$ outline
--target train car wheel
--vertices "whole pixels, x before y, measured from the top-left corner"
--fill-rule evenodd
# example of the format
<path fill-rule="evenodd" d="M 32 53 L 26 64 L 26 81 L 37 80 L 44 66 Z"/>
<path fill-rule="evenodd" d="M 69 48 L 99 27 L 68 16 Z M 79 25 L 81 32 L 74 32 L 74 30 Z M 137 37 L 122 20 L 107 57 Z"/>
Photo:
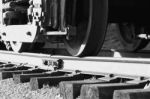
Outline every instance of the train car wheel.
<path fill-rule="evenodd" d="M 37 51 L 42 48 L 45 44 L 46 43 L 36 43 L 38 42 L 34 43 L 26 43 L 13 41 L 11 42 L 10 43 L 11 47 L 14 52 L 24 52 L 33 51 Z"/>
<path fill-rule="evenodd" d="M 119 28 L 120 32 L 118 33 L 118 37 L 119 37 L 122 44 L 126 50 L 131 51 L 137 51 L 144 48 L 149 42 L 148 40 L 138 38 L 137 35 L 137 34 L 144 33 L 145 31 L 144 27 L 129 23 L 121 23 L 120 25 L 119 23 Z"/>
<path fill-rule="evenodd" d="M 76 2 L 76 7 L 72 12 L 74 13 L 71 18 L 66 18 L 68 19 L 72 19 L 70 23 L 68 25 L 68 37 L 66 37 L 65 44 L 67 49 L 70 53 L 71 55 L 76 56 L 90 56 L 97 55 L 103 44 L 104 39 L 105 37 L 105 33 L 107 25 L 108 0 L 75 0 Z M 67 0 L 69 1 L 71 0 Z M 74 11 L 76 12 L 73 12 Z"/>
<path fill-rule="evenodd" d="M 14 52 L 20 52 L 29 51 L 31 48 L 31 43 L 25 43 L 21 42 L 11 41 L 10 43 L 11 47 Z"/>

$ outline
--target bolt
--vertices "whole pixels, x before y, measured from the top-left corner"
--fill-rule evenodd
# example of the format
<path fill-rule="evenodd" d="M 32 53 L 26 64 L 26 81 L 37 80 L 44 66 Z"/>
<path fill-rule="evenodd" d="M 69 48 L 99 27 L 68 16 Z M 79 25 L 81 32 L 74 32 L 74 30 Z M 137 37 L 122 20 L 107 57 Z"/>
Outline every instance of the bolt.
<path fill-rule="evenodd" d="M 58 63 L 57 69 L 62 69 L 64 65 L 64 62 L 61 58 L 60 60 L 59 58 Z"/>
<path fill-rule="evenodd" d="M 37 17 L 39 15 L 37 11 L 35 14 Z"/>
<path fill-rule="evenodd" d="M 48 61 L 44 60 L 43 63 L 44 65 L 48 65 Z"/>
<path fill-rule="evenodd" d="M 30 32 L 25 33 L 29 36 L 33 35 L 30 33 L 32 32 Z"/>
<path fill-rule="evenodd" d="M 4 36 L 6 36 L 6 33 L 4 32 L 1 34 Z"/>

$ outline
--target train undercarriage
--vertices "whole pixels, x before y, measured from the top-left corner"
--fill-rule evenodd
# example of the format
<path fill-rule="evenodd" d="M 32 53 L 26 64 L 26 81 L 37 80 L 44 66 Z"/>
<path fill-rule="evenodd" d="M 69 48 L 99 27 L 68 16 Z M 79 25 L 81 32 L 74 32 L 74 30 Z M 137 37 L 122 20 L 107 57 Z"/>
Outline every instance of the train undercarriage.
<path fill-rule="evenodd" d="M 150 34 L 149 36 L 150 28 L 150 16 L 148 13 L 149 7 L 150 9 L 150 4 L 148 0 L 117 0 L 0 0 L 0 29 L 1 49 L 5 48 L 8 50 L 12 50 L 16 52 L 21 52 L 30 51 L 44 46 L 45 42 L 63 42 L 65 45 L 69 53 L 73 56 L 95 56 L 100 50 L 103 44 L 105 37 L 108 22 L 109 23 L 117 23 L 120 30 L 120 34 L 119 32 L 118 35 L 122 43 L 128 51 L 136 51 L 145 47 L 149 42 Z"/>

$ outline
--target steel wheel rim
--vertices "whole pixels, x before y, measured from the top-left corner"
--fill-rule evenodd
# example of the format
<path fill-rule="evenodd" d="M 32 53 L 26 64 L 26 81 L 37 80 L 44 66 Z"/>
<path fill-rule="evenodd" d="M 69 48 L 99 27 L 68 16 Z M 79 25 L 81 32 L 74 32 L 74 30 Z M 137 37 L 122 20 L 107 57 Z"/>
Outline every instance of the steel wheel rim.
<path fill-rule="evenodd" d="M 87 53 L 85 54 L 84 52 L 91 52 L 89 51 L 84 51 L 87 50 L 86 48 L 89 42 L 88 42 L 91 37 L 90 38 L 91 34 L 90 35 L 91 31 L 94 31 L 90 29 L 93 28 L 93 17 L 95 17 L 93 14 L 95 9 L 93 5 L 93 1 L 95 4 L 95 0 L 94 2 L 93 0 L 88 0 L 88 4 L 89 8 L 88 6 L 89 9 L 87 15 L 88 17 L 85 23 L 85 24 L 82 25 L 82 28 L 86 28 L 85 31 L 87 31 L 82 34 L 83 35 L 85 36 L 78 38 L 77 39 L 73 41 L 69 40 L 67 40 L 69 41 L 65 40 L 65 43 L 69 52 L 74 56 L 83 56 L 87 54 L 88 55 Z M 104 23 L 104 27 L 105 25 L 106 27 L 107 22 L 106 21 L 101 23 Z M 107 4 L 107 0 L 106 1 L 103 1 L 101 0 L 100 3 L 101 1 L 104 2 L 106 3 L 104 4 Z M 102 35 L 102 40 L 104 37 L 104 35 Z M 105 27 L 104 28 L 103 30 L 102 28 L 103 32 L 105 29 Z M 96 51 L 97 50 L 99 49 L 95 49 L 95 53 Z M 105 20 L 107 19 L 107 15 L 105 19 Z M 88 54 L 91 55 L 95 55 L 93 54 Z M 81 37 L 81 33 L 77 33 L 80 34 Z M 92 47 L 91 45 L 91 48 L 93 51 Z M 107 9 L 103 10 L 106 12 L 105 10 Z M 102 43 L 102 42 L 103 41 L 99 42 Z M 98 2 L 100 1 L 96 1 L 97 2 Z M 86 1 L 87 3 L 87 0 Z M 104 15 L 105 17 L 105 14 Z"/>
<path fill-rule="evenodd" d="M 71 48 L 69 47 L 68 47 L 71 53 L 74 53 L 72 54 L 76 56 L 80 55 L 83 50 L 84 50 L 85 46 L 84 44 L 87 42 L 87 38 L 89 34 L 88 30 L 85 32 L 87 33 L 85 37 L 83 38 L 86 40 L 82 41 L 80 37 L 78 38 L 79 35 L 77 33 L 77 37 L 74 37 L 73 40 L 69 40 L 68 42 L 70 42 L 66 44 L 69 44 L 66 46 L 70 46 L 71 44 Z M 88 5 L 90 5 L 89 9 L 90 7 L 89 11 L 90 10 L 88 14 L 90 14 L 87 16 L 90 16 L 87 21 L 88 21 L 86 28 L 91 27 L 89 26 L 91 22 L 91 18 L 90 17 L 91 17 L 91 13 L 93 12 L 91 12 L 92 10 L 92 6 L 91 8 L 92 4 L 92 2 L 93 1 L 89 0 L 90 4 Z M 75 49 L 77 50 L 74 50 Z"/>

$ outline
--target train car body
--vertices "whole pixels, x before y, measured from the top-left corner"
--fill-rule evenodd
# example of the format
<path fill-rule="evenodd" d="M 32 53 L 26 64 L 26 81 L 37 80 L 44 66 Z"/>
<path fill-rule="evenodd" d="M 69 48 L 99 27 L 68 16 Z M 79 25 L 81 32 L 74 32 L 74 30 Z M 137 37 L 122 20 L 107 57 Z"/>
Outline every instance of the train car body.
<path fill-rule="evenodd" d="M 66 49 L 70 52 L 71 55 L 76 56 L 87 56 L 96 55 L 102 47 L 106 32 L 107 24 L 110 23 L 117 23 L 120 29 L 120 33 L 118 35 L 121 39 L 122 43 L 125 47 L 127 49 L 131 51 L 136 51 L 145 47 L 148 43 L 149 36 L 150 16 L 148 12 L 150 8 L 150 0 L 0 0 L 0 35 L 2 43 L 4 43 L 5 47 L 9 50 L 11 49 L 17 52 L 25 51 L 29 51 L 38 45 L 38 47 L 42 47 L 45 42 L 51 42 L 55 41 L 62 42 L 66 45 Z"/>

